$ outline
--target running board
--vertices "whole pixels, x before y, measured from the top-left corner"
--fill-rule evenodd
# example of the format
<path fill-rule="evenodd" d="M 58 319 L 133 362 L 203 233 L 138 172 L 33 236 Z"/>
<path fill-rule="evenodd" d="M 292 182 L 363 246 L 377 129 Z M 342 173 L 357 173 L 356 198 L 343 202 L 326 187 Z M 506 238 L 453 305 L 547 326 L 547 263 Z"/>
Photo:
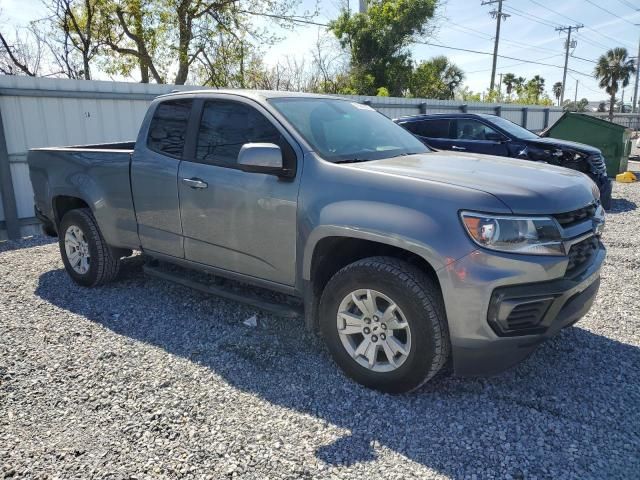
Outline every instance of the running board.
<path fill-rule="evenodd" d="M 303 308 L 270 301 L 251 293 L 241 295 L 223 287 L 208 285 L 185 278 L 180 275 L 175 275 L 146 264 L 143 268 L 144 273 L 150 276 L 165 280 L 212 295 L 221 297 L 241 303 L 247 304 L 259 309 L 273 314 L 285 318 L 303 317 Z"/>

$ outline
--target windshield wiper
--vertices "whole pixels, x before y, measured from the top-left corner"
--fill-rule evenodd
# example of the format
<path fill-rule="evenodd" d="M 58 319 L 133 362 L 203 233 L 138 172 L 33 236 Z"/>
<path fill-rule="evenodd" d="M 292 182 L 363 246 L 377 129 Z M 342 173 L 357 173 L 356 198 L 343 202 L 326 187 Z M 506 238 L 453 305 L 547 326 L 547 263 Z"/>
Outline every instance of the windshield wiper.
<path fill-rule="evenodd" d="M 356 163 L 369 161 L 372 159 L 353 158 L 351 159 L 343 159 L 334 161 L 333 163 Z"/>

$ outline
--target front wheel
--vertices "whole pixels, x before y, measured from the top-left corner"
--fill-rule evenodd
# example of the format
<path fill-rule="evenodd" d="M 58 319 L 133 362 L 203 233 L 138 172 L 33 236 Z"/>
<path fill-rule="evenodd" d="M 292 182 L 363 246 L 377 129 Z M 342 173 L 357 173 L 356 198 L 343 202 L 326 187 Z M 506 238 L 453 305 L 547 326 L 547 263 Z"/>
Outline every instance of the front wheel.
<path fill-rule="evenodd" d="M 321 330 L 332 356 L 344 372 L 356 381 L 368 387 L 392 393 L 411 391 L 421 386 L 438 373 L 448 359 L 450 349 L 446 317 L 439 289 L 427 275 L 411 264 L 389 257 L 373 257 L 361 260 L 344 267 L 331 278 L 324 290 L 320 304 Z"/>
<path fill-rule="evenodd" d="M 119 259 L 107 244 L 102 236 L 92 212 L 87 208 L 68 211 L 63 217 L 59 227 L 59 246 L 64 265 L 68 273 L 75 282 L 83 286 L 97 286 L 108 282 L 116 277 L 119 267 Z"/>

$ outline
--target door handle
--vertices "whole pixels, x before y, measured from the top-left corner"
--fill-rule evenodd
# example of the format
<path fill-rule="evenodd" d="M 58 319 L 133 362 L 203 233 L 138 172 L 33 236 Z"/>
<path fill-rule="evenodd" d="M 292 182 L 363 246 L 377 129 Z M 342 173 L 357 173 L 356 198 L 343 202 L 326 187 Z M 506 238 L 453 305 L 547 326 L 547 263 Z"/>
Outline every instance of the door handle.
<path fill-rule="evenodd" d="M 208 188 L 208 184 L 200 179 L 196 178 L 183 178 L 182 181 L 185 184 L 194 189 L 203 189 Z"/>
<path fill-rule="evenodd" d="M 453 145 L 455 146 L 452 146 L 452 150 L 465 151 L 466 149 L 465 147 L 461 147 L 457 146 Z"/>

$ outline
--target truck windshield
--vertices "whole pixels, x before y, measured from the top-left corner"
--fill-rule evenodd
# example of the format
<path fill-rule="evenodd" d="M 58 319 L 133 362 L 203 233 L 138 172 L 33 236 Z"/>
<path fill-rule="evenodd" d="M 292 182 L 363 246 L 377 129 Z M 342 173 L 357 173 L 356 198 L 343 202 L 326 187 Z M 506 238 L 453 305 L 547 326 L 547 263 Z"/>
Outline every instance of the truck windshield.
<path fill-rule="evenodd" d="M 344 100 L 320 98 L 293 98 L 275 98 L 268 100 L 313 148 L 318 153 L 325 159 L 336 163 L 364 161 L 428 152 L 429 149 L 411 134 L 369 106 Z"/>
<path fill-rule="evenodd" d="M 519 139 L 526 140 L 534 140 L 539 138 L 539 136 L 532 132 L 512 122 L 501 117 L 491 117 L 491 122 L 514 137 Z"/>

